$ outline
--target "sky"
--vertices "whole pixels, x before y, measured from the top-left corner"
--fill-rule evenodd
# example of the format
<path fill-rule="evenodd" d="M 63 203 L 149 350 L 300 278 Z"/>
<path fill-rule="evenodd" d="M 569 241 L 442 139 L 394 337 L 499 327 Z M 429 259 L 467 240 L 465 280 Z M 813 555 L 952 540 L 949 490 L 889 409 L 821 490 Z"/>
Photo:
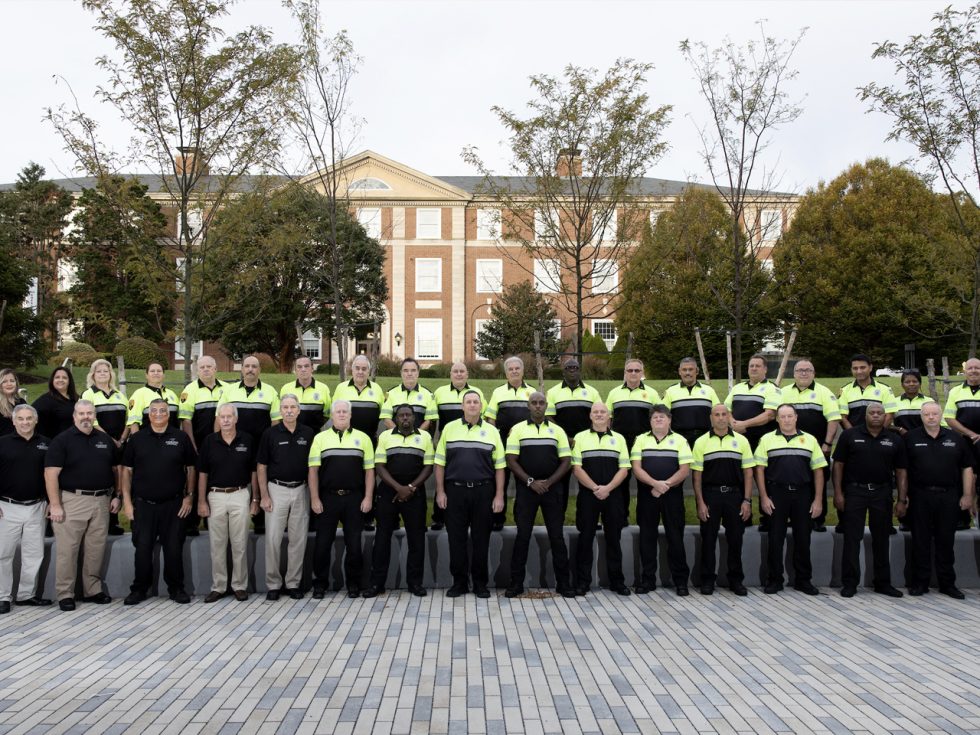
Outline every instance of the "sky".
<path fill-rule="evenodd" d="M 850 165 L 878 155 L 897 163 L 913 158 L 910 146 L 885 141 L 891 124 L 857 99 L 856 88 L 867 83 L 893 81 L 889 63 L 870 59 L 876 42 L 929 32 L 932 16 L 951 0 L 819 2 L 687 2 L 536 0 L 320 1 L 325 28 L 331 32 L 346 28 L 363 63 L 352 87 L 352 112 L 364 121 L 352 151 L 369 149 L 433 176 L 476 174 L 459 156 L 464 146 L 476 145 L 495 173 L 507 173 L 504 132 L 490 108 L 494 105 L 520 111 L 531 95 L 527 77 L 534 74 L 559 75 L 567 64 L 605 70 L 620 56 L 654 64 L 647 90 L 652 106 L 672 105 L 671 122 L 665 132 L 669 151 L 646 172 L 648 176 L 678 180 L 708 181 L 697 130 L 708 114 L 692 72 L 677 48 L 684 38 L 719 47 L 727 37 L 739 45 L 760 36 L 759 20 L 776 38 L 792 38 L 808 28 L 793 60 L 799 74 L 787 89 L 805 108 L 799 119 L 775 132 L 765 163 L 778 174 L 776 189 L 800 193 L 836 176 Z M 11 182 L 30 160 L 42 164 L 53 179 L 78 175 L 73 160 L 43 116 L 46 108 L 70 103 L 72 89 L 84 111 L 101 122 L 105 136 L 121 148 L 129 135 L 126 125 L 93 94 L 105 78 L 94 59 L 114 50 L 92 27 L 92 16 L 70 0 L 0 0 L 0 17 L 4 18 L 6 62 L 0 71 L 0 86 L 5 104 L 0 164 L 0 183 Z M 295 28 L 286 10 L 276 0 L 241 0 L 225 25 L 230 33 L 250 24 L 265 25 L 282 41 L 295 41 Z"/>

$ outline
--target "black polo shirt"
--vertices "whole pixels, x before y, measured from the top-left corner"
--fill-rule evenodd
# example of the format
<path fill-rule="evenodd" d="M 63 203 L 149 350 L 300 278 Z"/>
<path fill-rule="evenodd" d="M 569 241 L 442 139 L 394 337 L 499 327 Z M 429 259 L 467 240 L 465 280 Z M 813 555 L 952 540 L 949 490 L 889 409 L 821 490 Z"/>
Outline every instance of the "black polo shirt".
<path fill-rule="evenodd" d="M 865 424 L 843 431 L 839 439 L 833 455 L 835 462 L 844 462 L 843 480 L 845 484 L 851 483 L 866 484 L 892 484 L 895 470 L 907 468 L 907 461 L 904 441 L 894 432 L 883 430 L 876 437 L 871 435 Z"/>
<path fill-rule="evenodd" d="M 44 436 L 55 437 L 62 432 L 74 426 L 73 420 L 74 401 L 63 397 L 59 394 L 53 394 L 49 392 L 42 395 L 34 401 L 33 406 L 38 414 L 37 430 Z"/>
<path fill-rule="evenodd" d="M 251 436 L 239 430 L 230 443 L 226 442 L 218 431 L 207 436 L 199 449 L 197 471 L 208 474 L 207 487 L 243 487 L 251 483 L 251 475 L 255 468 L 255 452 Z"/>
<path fill-rule="evenodd" d="M 44 477 L 45 456 L 49 447 L 49 439 L 35 431 L 30 439 L 23 439 L 17 432 L 0 437 L 0 497 L 21 501 L 43 500 L 46 496 Z"/>
<path fill-rule="evenodd" d="M 0 415 L 0 436 L 4 436 L 12 433 L 16 433 L 13 425 L 12 416 L 9 417 Z M 14 398 L 14 403 L 12 408 L 27 402 L 18 396 Z"/>
<path fill-rule="evenodd" d="M 132 469 L 131 493 L 133 497 L 153 501 L 164 501 L 182 497 L 186 488 L 187 478 L 186 469 L 195 465 L 196 456 L 190 439 L 187 434 L 169 425 L 159 434 L 152 427 L 140 430 L 126 441 L 121 464 Z"/>
<path fill-rule="evenodd" d="M 267 467 L 267 477 L 269 481 L 306 482 L 308 474 L 308 459 L 311 446 L 316 433 L 309 425 L 297 422 L 295 430 L 290 432 L 283 423 L 271 427 L 265 431 L 259 444 L 256 461 Z"/>
<path fill-rule="evenodd" d="M 936 486 L 962 488 L 962 469 L 975 466 L 972 448 L 963 436 L 946 427 L 940 427 L 938 435 L 934 438 L 928 434 L 924 427 L 910 430 L 904 438 L 907 457 L 909 481 L 910 487 Z"/>
<path fill-rule="evenodd" d="M 118 454 L 114 443 L 106 433 L 93 429 L 88 435 L 73 426 L 51 440 L 45 460 L 45 468 L 61 468 L 58 486 L 62 489 L 104 490 L 115 487 L 115 476 L 113 469 L 118 463 Z"/>

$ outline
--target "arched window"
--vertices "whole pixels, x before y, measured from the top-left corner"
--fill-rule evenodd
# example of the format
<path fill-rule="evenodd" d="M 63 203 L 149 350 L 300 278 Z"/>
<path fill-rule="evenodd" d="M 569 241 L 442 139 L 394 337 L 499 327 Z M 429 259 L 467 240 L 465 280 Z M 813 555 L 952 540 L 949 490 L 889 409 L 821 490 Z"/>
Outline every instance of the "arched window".
<path fill-rule="evenodd" d="M 377 178 L 369 177 L 353 181 L 348 187 L 348 191 L 392 190 L 388 184 Z"/>

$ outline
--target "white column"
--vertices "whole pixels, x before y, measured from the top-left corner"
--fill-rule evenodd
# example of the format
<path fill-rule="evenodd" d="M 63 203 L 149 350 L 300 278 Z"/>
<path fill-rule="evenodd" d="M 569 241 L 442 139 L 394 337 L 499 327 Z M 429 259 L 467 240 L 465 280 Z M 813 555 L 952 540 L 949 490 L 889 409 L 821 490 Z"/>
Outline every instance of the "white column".
<path fill-rule="evenodd" d="M 390 317 L 390 341 L 383 342 L 383 349 L 387 349 L 394 357 L 404 357 L 404 339 L 401 347 L 395 345 L 394 334 L 399 333 L 405 338 L 406 333 L 405 316 L 405 244 L 404 240 L 405 224 L 404 208 L 396 207 L 393 211 L 393 226 L 392 239 L 390 243 L 392 263 L 391 274 L 391 301 L 392 307 Z"/>
<path fill-rule="evenodd" d="M 447 356 L 452 360 L 464 359 L 466 354 L 465 347 L 466 316 L 465 305 L 466 284 L 465 280 L 466 266 L 465 240 L 459 239 L 452 242 L 452 267 L 451 336 L 451 355 Z M 462 214 L 462 207 L 458 210 Z"/>

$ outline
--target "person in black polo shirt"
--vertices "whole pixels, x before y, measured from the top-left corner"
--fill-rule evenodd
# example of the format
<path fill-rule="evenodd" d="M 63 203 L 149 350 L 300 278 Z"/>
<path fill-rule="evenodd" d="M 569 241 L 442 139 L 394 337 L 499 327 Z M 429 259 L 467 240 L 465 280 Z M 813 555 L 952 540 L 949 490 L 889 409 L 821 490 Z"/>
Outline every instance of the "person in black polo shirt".
<path fill-rule="evenodd" d="M 257 477 L 261 498 L 261 506 L 267 517 L 265 549 L 267 600 L 277 601 L 285 581 L 285 590 L 291 599 L 302 599 L 301 582 L 310 518 L 307 481 L 309 453 L 316 433 L 308 424 L 300 423 L 303 414 L 299 398 L 295 394 L 287 393 L 280 398 L 281 423 L 266 430 L 260 442 L 257 457 Z M 280 566 L 282 538 L 288 530 L 287 569 L 284 581 Z"/>
<path fill-rule="evenodd" d="M 575 597 L 570 579 L 569 558 L 564 536 L 564 510 L 561 490 L 571 465 L 571 452 L 567 435 L 562 427 L 546 418 L 547 398 L 543 393 L 536 391 L 531 394 L 528 403 L 531 418 L 512 427 L 506 445 L 506 462 L 515 479 L 516 488 L 514 510 L 517 534 L 512 554 L 510 585 L 505 593 L 505 597 L 515 597 L 523 593 L 527 558 L 535 518 L 540 507 L 551 547 L 557 592 L 565 597 Z"/>
<path fill-rule="evenodd" d="M 406 582 L 408 590 L 417 597 L 427 595 L 423 586 L 426 503 L 424 485 L 433 468 L 433 445 L 429 433 L 416 428 L 414 408 L 407 403 L 395 407 L 393 415 L 395 427 L 379 436 L 375 457 L 375 471 L 380 480 L 375 492 L 375 511 L 378 522 L 374 543 L 370 586 L 364 593 L 364 598 L 372 598 L 384 592 L 391 556 L 391 536 L 397 526 L 399 517 L 404 521 L 408 548 L 406 566 Z"/>
<path fill-rule="evenodd" d="M 930 557 L 934 551 L 939 591 L 955 599 L 964 599 L 964 594 L 957 587 L 954 566 L 954 539 L 959 511 L 973 508 L 974 498 L 974 462 L 972 449 L 964 437 L 951 429 L 941 426 L 942 412 L 938 403 L 929 401 L 923 404 L 920 412 L 923 426 L 909 430 L 905 437 L 908 467 L 908 497 L 900 489 L 895 513 L 901 518 L 911 515 L 912 557 L 912 573 L 907 583 L 910 595 L 919 596 L 928 592 L 931 573 Z"/>
<path fill-rule="evenodd" d="M 145 600 L 153 579 L 153 555 L 155 544 L 159 542 L 163 552 L 163 574 L 170 599 L 180 604 L 191 602 L 185 590 L 182 555 L 185 519 L 190 512 L 193 502 L 196 456 L 190 439 L 184 432 L 170 424 L 170 407 L 166 399 L 158 398 L 149 404 L 149 428 L 136 433 L 127 441 L 123 453 L 121 479 L 123 499 L 123 512 L 132 522 L 133 541 L 135 548 L 135 574 L 130 594 L 124 600 L 124 605 L 135 605 Z"/>
<path fill-rule="evenodd" d="M 892 528 L 893 488 L 897 483 L 900 498 L 907 494 L 906 457 L 904 442 L 894 432 L 886 431 L 884 406 L 878 401 L 870 401 L 866 406 L 863 425 L 858 425 L 844 431 L 838 441 L 833 457 L 834 504 L 839 511 L 844 511 L 843 521 L 844 543 L 841 577 L 842 581 L 841 596 L 850 598 L 855 594 L 860 575 L 859 556 L 867 517 L 872 537 L 872 554 L 874 558 L 874 592 L 899 598 L 903 594 L 892 585 L 889 558 L 889 536 Z"/>
<path fill-rule="evenodd" d="M 61 611 L 75 610 L 74 598 L 79 548 L 84 544 L 82 575 L 83 601 L 105 605 L 112 599 L 102 589 L 101 572 L 109 521 L 109 511 L 118 512 L 120 503 L 114 492 L 117 479 L 117 450 L 111 438 L 103 432 L 94 429 L 95 407 L 89 400 L 79 400 L 74 407 L 74 425 L 51 440 L 45 460 L 45 481 L 56 544 L 56 576 L 55 589 Z"/>
<path fill-rule="evenodd" d="M 212 589 L 204 599 L 204 603 L 213 603 L 224 597 L 228 590 L 227 549 L 230 542 L 232 554 L 231 588 L 236 599 L 241 602 L 248 599 L 247 585 L 248 579 L 247 558 L 248 520 L 259 512 L 259 497 L 257 480 L 254 443 L 250 435 L 237 430 L 238 411 L 235 405 L 227 403 L 218 407 L 216 417 L 218 431 L 207 436 L 200 448 L 198 460 L 198 516 L 209 519 L 208 525 L 212 573 Z"/>
<path fill-rule="evenodd" d="M 37 578 L 43 560 L 45 519 L 47 508 L 44 479 L 44 462 L 49 440 L 35 431 L 38 416 L 34 408 L 25 404 L 15 405 L 11 418 L 15 432 L 0 437 L 0 614 L 10 613 L 13 588 L 13 564 L 17 548 L 21 549 L 21 562 L 19 584 L 15 599 L 15 605 L 46 606 L 52 603 L 36 594 Z"/>
<path fill-rule="evenodd" d="M 504 361 L 504 368 L 507 382 L 494 390 L 489 398 L 485 413 L 486 421 L 497 429 L 502 443 L 506 443 L 510 429 L 514 425 L 529 418 L 527 403 L 530 393 L 534 390 L 524 380 L 525 365 L 519 356 L 511 356 Z M 507 488 L 510 483 L 510 471 L 504 468 L 504 504 L 500 511 L 494 513 L 492 529 L 497 532 L 503 529 L 506 514 Z"/>
<path fill-rule="evenodd" d="M 489 598 L 488 581 L 489 542 L 494 513 L 502 512 L 504 501 L 504 450 L 497 429 L 481 419 L 482 399 L 475 390 L 463 395 L 463 418 L 452 422 L 443 428 L 435 455 L 436 503 L 445 510 L 453 584 L 446 594 L 452 599 L 468 592 L 471 577 L 475 596 Z M 467 536 L 473 553 L 468 553 Z"/>

